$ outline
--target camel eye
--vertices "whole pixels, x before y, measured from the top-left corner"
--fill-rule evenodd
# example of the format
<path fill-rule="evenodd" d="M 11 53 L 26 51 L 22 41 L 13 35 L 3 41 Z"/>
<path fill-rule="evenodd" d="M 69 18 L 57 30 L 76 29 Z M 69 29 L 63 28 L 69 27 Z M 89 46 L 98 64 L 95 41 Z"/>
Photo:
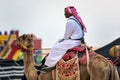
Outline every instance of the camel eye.
<path fill-rule="evenodd" d="M 29 42 L 31 42 L 31 39 L 28 39 Z"/>
<path fill-rule="evenodd" d="M 33 34 L 31 34 L 32 39 L 33 38 Z"/>

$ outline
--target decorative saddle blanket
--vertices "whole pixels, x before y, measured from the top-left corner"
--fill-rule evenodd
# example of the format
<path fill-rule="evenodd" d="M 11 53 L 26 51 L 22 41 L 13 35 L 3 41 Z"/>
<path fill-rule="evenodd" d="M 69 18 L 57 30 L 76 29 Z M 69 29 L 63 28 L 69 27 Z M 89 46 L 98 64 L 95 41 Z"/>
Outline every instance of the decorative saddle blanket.
<path fill-rule="evenodd" d="M 87 60 L 86 54 L 86 50 L 85 46 L 83 46 L 79 45 L 79 46 L 69 49 L 58 63 L 56 66 L 56 80 L 80 80 L 80 77 L 79 64 L 86 64 Z M 96 53 L 92 51 L 90 52 L 89 53 L 90 58 L 91 57 Z"/>
<path fill-rule="evenodd" d="M 63 59 L 60 60 L 56 66 L 56 80 L 80 80 L 80 75 L 79 66 L 77 53 L 73 58 L 66 61 Z"/>

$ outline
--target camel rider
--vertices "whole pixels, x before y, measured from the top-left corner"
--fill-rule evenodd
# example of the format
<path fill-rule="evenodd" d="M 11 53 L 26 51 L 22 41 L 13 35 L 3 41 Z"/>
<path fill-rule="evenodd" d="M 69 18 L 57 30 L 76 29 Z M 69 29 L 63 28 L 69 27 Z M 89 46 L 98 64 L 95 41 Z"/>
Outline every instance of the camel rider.
<path fill-rule="evenodd" d="M 84 33 L 86 30 L 86 28 L 82 21 L 82 20 L 78 14 L 76 10 L 73 6 L 69 6 L 64 9 L 64 14 L 66 18 L 68 18 L 66 25 L 66 27 L 63 39 L 58 40 L 53 46 L 51 49 L 50 53 L 49 54 L 46 58 L 45 64 L 43 60 L 44 65 L 40 66 L 35 66 L 35 68 L 39 71 L 46 71 L 53 67 L 55 67 L 56 63 L 61 59 L 68 49 L 72 48 L 81 44 L 82 43 L 84 43 L 84 39 L 83 36 L 84 38 Z"/>
<path fill-rule="evenodd" d="M 110 47 L 109 53 L 112 57 L 116 57 L 116 60 L 113 62 L 115 66 L 116 64 L 117 68 L 119 74 L 120 76 L 120 45 L 117 45 L 113 46 L 111 49 Z"/>

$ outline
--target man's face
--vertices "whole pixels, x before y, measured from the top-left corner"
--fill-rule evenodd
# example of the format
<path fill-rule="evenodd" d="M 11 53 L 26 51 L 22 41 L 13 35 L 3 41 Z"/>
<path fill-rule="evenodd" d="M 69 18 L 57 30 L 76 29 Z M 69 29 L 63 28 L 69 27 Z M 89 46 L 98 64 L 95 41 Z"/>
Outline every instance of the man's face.
<path fill-rule="evenodd" d="M 66 18 L 70 18 L 68 17 L 73 16 L 65 11 L 67 10 L 64 10 L 64 14 Z"/>

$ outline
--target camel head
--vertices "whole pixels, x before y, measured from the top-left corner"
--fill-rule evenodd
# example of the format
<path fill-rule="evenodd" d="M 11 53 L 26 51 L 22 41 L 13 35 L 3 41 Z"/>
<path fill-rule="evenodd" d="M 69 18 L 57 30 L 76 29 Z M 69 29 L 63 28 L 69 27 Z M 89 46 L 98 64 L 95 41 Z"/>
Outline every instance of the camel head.
<path fill-rule="evenodd" d="M 33 34 L 25 34 L 21 35 L 21 36 L 17 38 L 16 43 L 17 47 L 18 45 L 23 51 L 27 50 L 25 51 L 33 51 Z"/>

